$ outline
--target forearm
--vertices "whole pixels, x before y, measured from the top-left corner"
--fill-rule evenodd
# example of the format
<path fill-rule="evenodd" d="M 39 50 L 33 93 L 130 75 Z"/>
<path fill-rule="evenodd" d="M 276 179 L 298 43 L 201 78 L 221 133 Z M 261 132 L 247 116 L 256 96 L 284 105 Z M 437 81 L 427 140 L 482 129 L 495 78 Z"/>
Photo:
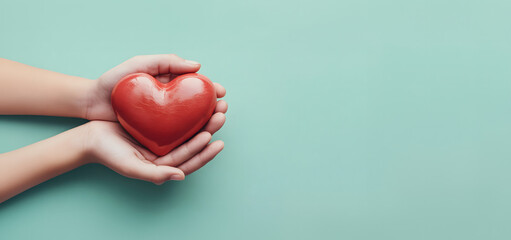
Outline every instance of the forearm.
<path fill-rule="evenodd" d="M 16 62 L 0 58 L 0 114 L 25 115 L 46 115 L 84 118 L 86 115 L 88 100 L 87 94 L 92 87 L 94 81 L 87 79 L 63 74 L 33 67 Z"/>
<path fill-rule="evenodd" d="M 72 129 L 50 138 L 25 147 L 8 153 L 0 154 L 0 203 L 40 183 L 85 164 L 87 152 L 84 144 L 82 135 L 87 134 L 86 125 Z"/>

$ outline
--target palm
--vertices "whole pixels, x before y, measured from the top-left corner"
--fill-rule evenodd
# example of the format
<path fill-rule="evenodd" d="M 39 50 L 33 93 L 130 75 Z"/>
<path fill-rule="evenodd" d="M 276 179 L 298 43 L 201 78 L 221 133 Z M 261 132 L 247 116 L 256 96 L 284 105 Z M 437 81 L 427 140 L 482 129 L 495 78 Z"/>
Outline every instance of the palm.
<path fill-rule="evenodd" d="M 102 121 L 89 122 L 89 128 L 90 144 L 92 145 L 94 161 L 98 162 L 127 177 L 149 181 L 160 184 L 168 180 L 182 180 L 187 175 L 197 170 L 211 160 L 223 149 L 223 142 L 219 141 L 208 144 L 211 139 L 211 134 L 205 131 L 198 134 L 186 143 L 175 149 L 165 156 L 159 157 L 149 151 L 140 145 L 126 133 L 118 123 Z"/>

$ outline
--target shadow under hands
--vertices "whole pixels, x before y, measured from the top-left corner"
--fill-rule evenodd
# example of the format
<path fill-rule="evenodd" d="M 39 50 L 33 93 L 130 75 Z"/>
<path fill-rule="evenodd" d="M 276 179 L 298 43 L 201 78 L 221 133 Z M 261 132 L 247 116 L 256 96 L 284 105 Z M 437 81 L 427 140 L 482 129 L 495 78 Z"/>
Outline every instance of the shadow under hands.
<path fill-rule="evenodd" d="M 131 209 L 143 211 L 146 213 L 156 213 L 163 208 L 167 208 L 172 207 L 172 198 L 181 188 L 179 182 L 168 182 L 159 186 L 151 183 L 122 176 L 102 165 L 98 164 L 88 164 L 40 184 L 0 204 L 0 210 L 22 204 L 29 199 L 45 193 L 58 191 L 59 188 L 66 188 L 77 187 L 89 189 L 85 194 L 93 192 L 95 197 L 100 198 L 101 196 L 110 195 L 109 198 L 114 197 L 120 203 L 130 205 Z"/>

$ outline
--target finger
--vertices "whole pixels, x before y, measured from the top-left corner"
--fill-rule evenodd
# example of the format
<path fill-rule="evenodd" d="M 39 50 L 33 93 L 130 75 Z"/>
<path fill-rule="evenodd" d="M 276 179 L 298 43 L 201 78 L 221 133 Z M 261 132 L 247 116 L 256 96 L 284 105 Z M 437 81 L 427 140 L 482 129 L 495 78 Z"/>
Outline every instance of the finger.
<path fill-rule="evenodd" d="M 201 65 L 197 62 L 184 59 L 174 54 L 162 54 L 158 55 L 147 55 L 137 56 L 125 62 L 132 68 L 130 69 L 138 69 L 138 71 L 133 71 L 132 73 L 143 71 L 144 72 L 153 75 L 159 75 L 172 73 L 173 74 L 179 74 L 195 72 L 199 70 Z"/>
<path fill-rule="evenodd" d="M 119 127 L 119 125 L 118 124 L 117 132 L 128 141 L 125 142 L 127 143 L 132 147 L 136 149 L 140 155 L 140 159 L 148 160 L 150 161 L 154 161 L 157 157 L 157 155 L 156 155 L 144 147 L 130 135 L 125 131 Z"/>
<path fill-rule="evenodd" d="M 155 165 L 151 163 L 142 161 L 133 156 L 133 158 L 125 159 L 122 166 L 121 165 L 118 169 L 114 169 L 122 175 L 128 177 L 142 180 L 152 182 L 156 184 L 161 184 L 166 181 L 171 180 L 183 180 L 185 176 L 181 169 L 168 166 L 161 166 Z"/>
<path fill-rule="evenodd" d="M 218 112 L 214 114 L 213 115 L 203 129 L 208 132 L 212 134 L 213 134 L 219 130 L 224 124 L 226 120 L 225 116 L 226 115 L 220 112 Z"/>
<path fill-rule="evenodd" d="M 223 142 L 219 140 L 214 142 L 210 144 L 202 151 L 191 159 L 185 162 L 181 165 L 178 168 L 182 170 L 186 175 L 188 175 L 194 172 L 199 169 L 210 161 L 224 148 L 224 144 Z"/>
<path fill-rule="evenodd" d="M 228 108 L 228 106 L 227 102 L 223 100 L 219 100 L 217 103 L 216 107 L 215 112 L 226 113 Z"/>
<path fill-rule="evenodd" d="M 217 95 L 217 98 L 221 98 L 225 96 L 226 94 L 226 90 L 223 86 L 218 83 L 214 83 Z"/>
<path fill-rule="evenodd" d="M 156 80 L 160 81 L 158 82 L 166 83 L 170 82 L 171 78 L 171 74 L 162 74 L 164 75 L 159 75 L 155 76 Z"/>
<path fill-rule="evenodd" d="M 169 73 L 169 74 L 158 75 L 154 77 L 157 79 L 157 80 L 163 83 L 167 83 L 171 81 L 178 76 L 180 76 L 180 74 Z"/>
<path fill-rule="evenodd" d="M 115 67 L 106 73 L 107 78 L 118 79 L 132 73 L 144 72 L 154 76 L 172 73 L 175 74 L 179 74 L 197 72 L 201 67 L 200 63 L 184 59 L 174 54 L 161 54 L 159 55 L 143 55 L 134 57 L 126 61 Z"/>
<path fill-rule="evenodd" d="M 158 165 L 178 166 L 198 153 L 207 146 L 212 137 L 209 132 L 201 132 L 184 144 L 177 148 L 172 151 L 168 154 L 155 160 L 154 163 Z"/>

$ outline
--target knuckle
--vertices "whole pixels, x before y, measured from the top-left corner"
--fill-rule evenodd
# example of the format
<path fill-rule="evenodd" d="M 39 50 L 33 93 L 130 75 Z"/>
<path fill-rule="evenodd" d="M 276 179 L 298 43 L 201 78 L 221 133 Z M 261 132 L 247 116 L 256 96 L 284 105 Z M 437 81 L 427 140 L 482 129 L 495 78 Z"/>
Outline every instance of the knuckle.
<path fill-rule="evenodd" d="M 167 154 L 169 155 L 164 156 L 154 162 L 158 164 L 156 165 L 167 165 L 171 163 L 172 163 L 173 159 L 174 158 L 170 155 L 172 154 Z"/>
<path fill-rule="evenodd" d="M 191 152 L 189 147 L 186 143 L 184 146 L 183 144 L 183 155 L 186 156 L 190 156 L 191 154 Z"/>
<path fill-rule="evenodd" d="M 165 164 L 173 164 L 174 160 L 175 162 L 175 157 L 173 157 L 170 153 L 164 161 Z"/>
<path fill-rule="evenodd" d="M 196 155 L 196 160 L 197 162 L 202 164 L 204 161 L 205 163 L 204 158 L 201 154 L 197 154 L 199 155 Z"/>
<path fill-rule="evenodd" d="M 140 61 L 143 57 L 142 55 L 139 55 L 135 56 L 129 59 L 129 61 L 134 62 Z"/>
<path fill-rule="evenodd" d="M 176 54 L 169 54 L 168 57 L 170 61 L 183 61 L 185 60 Z"/>

